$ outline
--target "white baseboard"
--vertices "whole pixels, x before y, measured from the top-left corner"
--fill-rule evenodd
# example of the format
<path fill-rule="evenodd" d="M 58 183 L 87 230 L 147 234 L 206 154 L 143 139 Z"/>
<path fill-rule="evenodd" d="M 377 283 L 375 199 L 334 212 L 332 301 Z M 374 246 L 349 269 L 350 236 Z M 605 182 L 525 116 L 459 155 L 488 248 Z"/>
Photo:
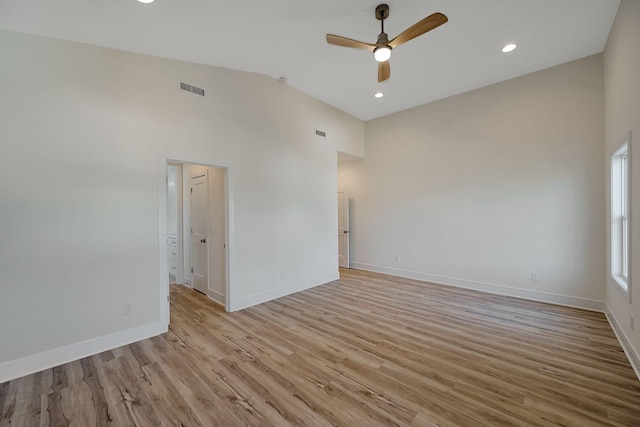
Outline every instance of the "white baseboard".
<path fill-rule="evenodd" d="M 608 304 L 605 304 L 605 314 L 610 324 L 634 371 L 640 381 L 640 354 L 634 349 L 624 331 L 613 314 Z"/>
<path fill-rule="evenodd" d="M 159 322 L 145 325 L 120 332 L 92 339 L 39 353 L 6 362 L 0 363 L 0 383 L 5 382 L 41 371 L 105 351 L 129 344 L 167 332 L 167 325 L 163 325 Z"/>
<path fill-rule="evenodd" d="M 356 262 L 350 262 L 352 268 L 391 275 L 445 285 L 458 287 L 507 296 L 516 297 L 530 300 L 543 302 L 600 312 L 604 312 L 604 302 L 596 300 L 537 291 L 527 289 L 517 288 L 496 284 L 424 273 L 387 267 L 379 266 Z"/>
<path fill-rule="evenodd" d="M 208 295 L 207 293 L 208 298 L 221 305 L 224 307 L 225 305 L 225 295 L 222 293 L 218 291 L 210 289 L 208 289 Z"/>
<path fill-rule="evenodd" d="M 337 271 L 333 273 L 320 276 L 301 282 L 281 288 L 268 291 L 250 296 L 236 299 L 235 301 L 230 302 L 231 306 L 226 309 L 229 311 L 234 311 L 246 308 L 275 299 L 298 292 L 339 279 L 339 274 Z"/>

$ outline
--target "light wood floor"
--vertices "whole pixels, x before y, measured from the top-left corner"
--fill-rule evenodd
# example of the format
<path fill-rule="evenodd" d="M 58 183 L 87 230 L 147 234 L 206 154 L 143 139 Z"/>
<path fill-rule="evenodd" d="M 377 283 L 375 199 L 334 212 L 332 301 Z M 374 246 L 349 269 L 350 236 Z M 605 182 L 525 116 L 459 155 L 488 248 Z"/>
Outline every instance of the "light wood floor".
<path fill-rule="evenodd" d="M 401 426 L 596 425 L 640 426 L 640 385 L 603 314 L 474 292 L 352 270 L 343 270 L 338 281 L 236 313 L 227 313 L 202 295 L 183 287 L 172 287 L 171 326 L 169 333 L 0 385 L 0 426 L 48 425 L 181 426 L 360 426 L 397 425 Z"/>

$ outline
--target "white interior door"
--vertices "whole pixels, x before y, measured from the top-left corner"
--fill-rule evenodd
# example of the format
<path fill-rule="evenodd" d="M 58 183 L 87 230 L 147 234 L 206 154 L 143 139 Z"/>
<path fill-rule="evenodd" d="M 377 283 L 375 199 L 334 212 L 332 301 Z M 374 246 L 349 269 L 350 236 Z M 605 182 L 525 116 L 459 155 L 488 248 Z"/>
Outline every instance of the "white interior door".
<path fill-rule="evenodd" d="M 338 231 L 339 253 L 338 259 L 339 267 L 349 268 L 349 216 L 348 195 L 344 192 L 338 192 Z"/>
<path fill-rule="evenodd" d="M 208 195 L 208 181 L 207 174 L 191 178 L 190 194 L 191 204 L 190 202 L 191 228 L 191 282 L 195 290 L 207 294 L 208 282 L 208 247 L 207 243 Z"/>

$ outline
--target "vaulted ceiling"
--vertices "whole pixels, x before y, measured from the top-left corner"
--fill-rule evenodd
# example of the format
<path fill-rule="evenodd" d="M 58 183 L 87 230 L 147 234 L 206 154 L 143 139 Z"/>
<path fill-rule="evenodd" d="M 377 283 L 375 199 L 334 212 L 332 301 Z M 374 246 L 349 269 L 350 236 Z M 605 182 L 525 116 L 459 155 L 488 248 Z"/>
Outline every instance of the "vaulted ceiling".
<path fill-rule="evenodd" d="M 368 51 L 331 46 L 325 42 L 325 33 L 331 33 L 375 44 L 381 26 L 374 16 L 375 7 L 383 1 L 363 0 L 237 0 L 233 1 L 201 0 L 156 0 L 151 4 L 142 4 L 135 0 L 0 0 L 0 28 L 36 34 L 169 58 L 265 74 L 277 79 L 284 75 L 290 85 L 361 119 L 368 120 L 576 59 L 603 51 L 620 0 L 389 0 L 390 16 L 385 22 L 385 30 L 391 38 L 424 17 L 438 11 L 448 16 L 448 23 L 395 49 L 391 59 L 391 79 L 382 83 L 377 83 L 377 64 Z M 517 42 L 518 48 L 510 54 L 501 53 L 501 48 L 508 42 Z M 373 95 L 379 91 L 385 92 L 383 98 L 375 99 Z"/>

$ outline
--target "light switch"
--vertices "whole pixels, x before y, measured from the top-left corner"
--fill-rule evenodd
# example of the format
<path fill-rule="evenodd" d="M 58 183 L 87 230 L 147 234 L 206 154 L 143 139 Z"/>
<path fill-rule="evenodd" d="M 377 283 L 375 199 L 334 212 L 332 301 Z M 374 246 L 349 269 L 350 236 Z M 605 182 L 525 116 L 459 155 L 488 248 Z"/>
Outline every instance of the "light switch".
<path fill-rule="evenodd" d="M 214 234 L 214 227 L 213 225 L 209 225 L 209 234 Z"/>

